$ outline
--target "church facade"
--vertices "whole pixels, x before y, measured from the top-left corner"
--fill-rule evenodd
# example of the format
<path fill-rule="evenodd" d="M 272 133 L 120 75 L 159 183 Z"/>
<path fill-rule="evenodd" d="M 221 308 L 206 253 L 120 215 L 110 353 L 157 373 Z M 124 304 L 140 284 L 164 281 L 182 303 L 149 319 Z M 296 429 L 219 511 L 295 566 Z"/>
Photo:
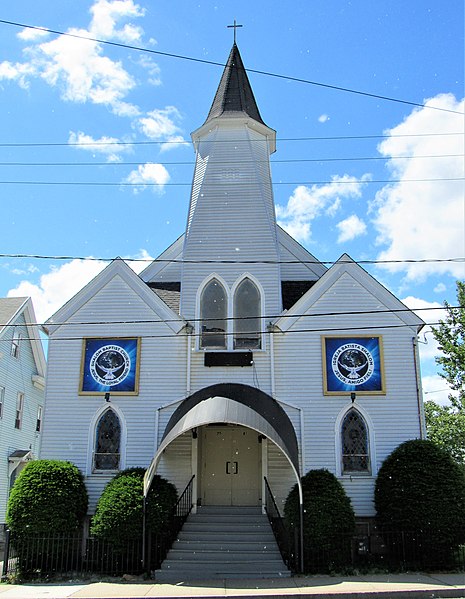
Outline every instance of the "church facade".
<path fill-rule="evenodd" d="M 238 49 L 234 43 L 207 119 L 192 135 L 196 162 L 185 233 L 138 276 L 120 259 L 115 260 L 48 321 L 49 349 L 42 457 L 70 460 L 86 475 L 91 514 L 104 487 L 119 469 L 137 466 L 147 468 L 146 487 L 157 472 L 175 484 L 180 494 L 193 476 L 195 505 L 264 505 L 266 478 L 280 509 L 293 485 L 310 469 L 325 468 L 334 473 L 345 487 L 359 519 L 374 517 L 373 491 L 378 469 L 388 454 L 404 440 L 425 436 L 416 338 L 423 322 L 346 254 L 328 269 L 276 224 L 269 157 L 276 149 L 276 132 L 263 122 Z"/>

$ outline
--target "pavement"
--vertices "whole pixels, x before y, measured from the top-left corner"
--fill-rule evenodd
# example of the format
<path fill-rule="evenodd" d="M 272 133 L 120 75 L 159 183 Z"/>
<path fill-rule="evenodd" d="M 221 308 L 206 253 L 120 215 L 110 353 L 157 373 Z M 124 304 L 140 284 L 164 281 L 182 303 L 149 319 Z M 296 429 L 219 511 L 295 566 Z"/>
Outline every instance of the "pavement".
<path fill-rule="evenodd" d="M 295 577 L 279 579 L 227 580 L 180 582 L 176 584 L 158 584 L 153 581 L 145 581 L 134 579 L 116 582 L 101 582 L 71 581 L 59 584 L 22 584 L 18 585 L 0 584 L 0 599 L 144 599 L 149 598 L 166 599 L 189 598 L 238 598 L 242 599 L 262 597 L 270 598 L 329 599 L 406 599 L 465 598 L 465 572 L 426 574 L 422 573 L 390 574 L 339 577 L 321 576 Z"/>

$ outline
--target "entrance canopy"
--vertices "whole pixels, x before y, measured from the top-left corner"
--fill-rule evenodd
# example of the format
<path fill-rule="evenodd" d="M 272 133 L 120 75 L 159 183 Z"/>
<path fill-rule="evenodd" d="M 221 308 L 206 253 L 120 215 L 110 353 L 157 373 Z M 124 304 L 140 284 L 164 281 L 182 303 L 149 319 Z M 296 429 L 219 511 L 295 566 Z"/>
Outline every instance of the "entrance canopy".
<path fill-rule="evenodd" d="M 201 426 L 219 422 L 245 426 L 256 431 L 271 440 L 285 455 L 299 480 L 298 446 L 294 429 L 286 413 L 276 401 L 264 392 L 249 386 L 240 384 L 219 384 L 204 389 L 192 395 L 183 402 L 172 415 L 168 423 L 160 445 L 146 473 L 144 481 L 144 496 L 148 493 L 163 450 L 175 439 L 184 433 Z"/>

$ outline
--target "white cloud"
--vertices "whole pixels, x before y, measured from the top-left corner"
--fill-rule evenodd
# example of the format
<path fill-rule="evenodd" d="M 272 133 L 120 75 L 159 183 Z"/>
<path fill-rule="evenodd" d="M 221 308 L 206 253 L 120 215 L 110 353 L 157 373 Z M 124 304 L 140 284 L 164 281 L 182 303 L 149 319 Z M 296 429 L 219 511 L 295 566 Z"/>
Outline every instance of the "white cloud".
<path fill-rule="evenodd" d="M 339 222 L 336 226 L 340 233 L 339 234 L 337 242 L 341 243 L 352 240 L 362 235 L 365 235 L 367 231 L 367 227 L 363 220 L 362 220 L 355 214 Z"/>
<path fill-rule="evenodd" d="M 159 192 L 163 191 L 163 186 L 170 180 L 170 176 L 166 168 L 162 164 L 156 163 L 146 163 L 142 165 L 139 165 L 137 170 L 133 170 L 125 180 L 128 183 L 134 184 L 138 186 L 134 188 L 134 193 L 138 193 L 146 188 L 147 185 L 153 186 L 153 190 Z"/>
<path fill-rule="evenodd" d="M 324 123 L 328 121 L 330 118 L 327 114 L 323 114 L 319 116 L 318 120 L 320 123 Z"/>
<path fill-rule="evenodd" d="M 106 266 L 107 262 L 76 259 L 57 267 L 52 267 L 49 273 L 42 275 L 37 285 L 27 280 L 21 281 L 18 286 L 7 293 L 8 297 L 31 297 L 38 322 L 44 322 L 51 316 L 67 301 L 71 298 Z"/>
<path fill-rule="evenodd" d="M 277 205 L 276 212 L 278 223 L 291 235 L 303 243 L 311 240 L 311 223 L 326 210 L 329 215 L 335 214 L 341 200 L 352 199 L 361 197 L 361 190 L 364 183 L 369 179 L 369 175 L 363 175 L 360 179 L 347 175 L 341 176 L 332 176 L 332 182 L 324 185 L 298 186 L 294 191 L 285 207 Z"/>
<path fill-rule="evenodd" d="M 121 144 L 118 138 L 103 136 L 98 139 L 94 139 L 93 137 L 82 132 L 70 132 L 68 143 L 75 145 L 76 149 L 92 152 L 94 154 L 104 154 L 107 158 L 108 162 L 116 162 L 122 159 L 118 154 L 129 151 L 133 148 L 130 143 L 126 144 L 126 143 Z"/>
<path fill-rule="evenodd" d="M 174 147 L 181 143 L 185 143 L 183 137 L 180 135 L 181 129 L 176 123 L 181 117 L 178 110 L 173 106 L 168 106 L 163 109 L 155 109 L 147 113 L 147 116 L 138 119 L 138 126 L 141 132 L 150 139 L 157 141 L 166 140 L 168 143 L 161 144 L 160 149 L 163 151 Z"/>
<path fill-rule="evenodd" d="M 88 102 L 105 106 L 119 116 L 138 116 L 139 108 L 123 100 L 136 84 L 135 80 L 123 66 L 121 61 L 115 61 L 103 55 L 104 49 L 103 45 L 90 39 L 84 40 L 64 35 L 58 36 L 49 41 L 43 42 L 40 30 L 24 30 L 18 37 L 32 44 L 25 49 L 25 54 L 28 60 L 23 63 L 0 62 L 0 79 L 16 80 L 22 87 L 27 87 L 29 77 L 41 77 L 48 85 L 59 88 L 62 98 L 68 101 L 83 103 Z M 75 36 L 119 41 L 132 44 L 140 40 L 142 32 L 140 28 L 130 23 L 119 24 L 125 20 L 143 16 L 145 11 L 131 0 L 97 0 L 90 9 L 92 18 L 88 29 L 69 28 L 67 33 Z"/>
<path fill-rule="evenodd" d="M 45 322 L 49 318 L 107 266 L 109 262 L 87 259 L 76 259 L 58 266 L 53 266 L 48 273 L 41 275 L 38 285 L 26 280 L 21 281 L 18 286 L 8 292 L 7 297 L 31 297 L 33 302 L 35 314 L 39 323 Z M 136 255 L 126 257 L 127 263 L 138 275 L 153 259 L 145 249 L 141 249 Z M 29 273 L 37 271 L 36 267 L 31 267 Z"/>
<path fill-rule="evenodd" d="M 445 284 L 441 283 L 439 283 L 434 287 L 433 291 L 436 293 L 441 293 L 445 292 L 447 288 Z"/>
<path fill-rule="evenodd" d="M 457 395 L 457 392 L 451 390 L 445 380 L 437 374 L 438 375 L 426 376 L 422 376 L 422 383 L 423 395 L 425 402 L 430 400 L 441 405 L 451 405 L 448 397 L 450 394 Z"/>
<path fill-rule="evenodd" d="M 35 41 L 41 39 L 50 35 L 49 32 L 40 28 L 25 28 L 17 34 L 18 38 L 24 41 Z"/>
<path fill-rule="evenodd" d="M 443 305 L 437 302 L 431 302 L 412 296 L 407 296 L 401 300 L 405 305 L 416 313 L 421 319 L 427 323 L 420 333 L 420 339 L 419 346 L 420 356 L 422 361 L 433 361 L 436 356 L 441 355 L 437 343 L 431 330 L 431 324 L 436 325 L 438 321 L 446 319 L 446 312 Z"/>
<path fill-rule="evenodd" d="M 387 185 L 377 193 L 372 209 L 375 213 L 374 223 L 379 232 L 378 243 L 388 247 L 377 256 L 379 260 L 406 260 L 445 259 L 463 256 L 465 239 L 464 232 L 465 207 L 463 198 L 463 122 L 464 100 L 458 101 L 452 94 L 441 94 L 427 101 L 425 105 L 462 112 L 462 116 L 448 112 L 426 108 L 416 109 L 400 124 L 386 133 L 390 136 L 379 145 L 379 152 L 388 159 L 388 166 L 394 179 L 400 179 L 400 182 Z M 383 265 L 391 272 L 404 271 L 408 280 L 421 281 L 431 274 L 449 274 L 456 278 L 464 278 L 464 264 L 451 262 L 429 262 L 427 263 L 393 264 Z M 434 158 L 419 158 L 422 156 L 438 156 Z M 442 181 L 425 181 L 425 179 L 439 179 Z M 400 156 L 409 156 L 405 159 L 395 158 Z M 455 178 L 462 179 L 458 181 L 449 180 Z"/>

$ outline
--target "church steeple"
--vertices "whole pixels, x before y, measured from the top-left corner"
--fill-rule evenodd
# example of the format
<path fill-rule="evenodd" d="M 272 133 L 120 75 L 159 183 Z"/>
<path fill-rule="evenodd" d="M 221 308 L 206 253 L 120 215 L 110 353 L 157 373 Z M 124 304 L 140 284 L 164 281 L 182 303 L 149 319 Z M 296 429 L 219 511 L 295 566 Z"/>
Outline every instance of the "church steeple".
<path fill-rule="evenodd" d="M 234 43 L 232 48 L 208 116 L 206 120 L 206 123 L 212 119 L 223 115 L 232 117 L 237 116 L 243 117 L 246 115 L 258 122 L 264 125 L 265 124 L 260 115 L 248 77 L 237 45 Z"/>

